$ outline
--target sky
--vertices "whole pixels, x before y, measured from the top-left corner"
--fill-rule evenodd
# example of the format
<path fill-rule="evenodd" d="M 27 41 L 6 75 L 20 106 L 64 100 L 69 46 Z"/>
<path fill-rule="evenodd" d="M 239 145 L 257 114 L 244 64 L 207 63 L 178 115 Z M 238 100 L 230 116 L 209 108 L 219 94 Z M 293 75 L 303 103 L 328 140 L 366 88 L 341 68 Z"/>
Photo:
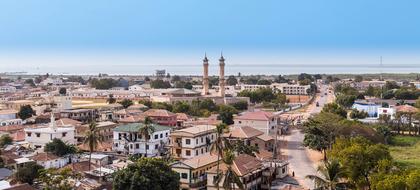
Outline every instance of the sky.
<path fill-rule="evenodd" d="M 60 55 L 63 59 L 76 56 L 83 57 L 87 54 L 100 56 L 114 54 L 119 56 L 126 54 L 148 56 L 153 63 L 153 57 L 166 57 L 169 61 L 171 56 L 188 57 L 187 62 L 198 61 L 206 51 L 216 60 L 222 50 L 227 57 L 230 53 L 238 57 L 242 56 L 251 58 L 253 54 L 263 57 L 274 57 L 270 54 L 286 56 L 291 52 L 295 57 L 309 52 L 313 54 L 320 53 L 327 57 L 334 56 L 350 58 L 360 54 L 368 54 L 376 59 L 381 55 L 389 56 L 416 55 L 420 47 L 420 1 L 410 0 L 395 1 L 387 0 L 354 0 L 348 1 L 326 0 L 247 0 L 150 0 L 62 0 L 58 1 L 44 0 L 1 0 L 0 5 L 0 69 L 13 70 L 12 59 L 16 62 L 28 61 L 24 57 L 36 54 L 39 58 L 33 62 L 44 62 L 48 65 L 46 57 Z M 416 56 L 410 64 L 420 64 L 420 58 Z M 89 59 L 81 58 L 80 62 L 88 64 Z M 62 62 L 63 66 L 71 63 Z M 156 59 L 157 64 L 162 64 Z"/>

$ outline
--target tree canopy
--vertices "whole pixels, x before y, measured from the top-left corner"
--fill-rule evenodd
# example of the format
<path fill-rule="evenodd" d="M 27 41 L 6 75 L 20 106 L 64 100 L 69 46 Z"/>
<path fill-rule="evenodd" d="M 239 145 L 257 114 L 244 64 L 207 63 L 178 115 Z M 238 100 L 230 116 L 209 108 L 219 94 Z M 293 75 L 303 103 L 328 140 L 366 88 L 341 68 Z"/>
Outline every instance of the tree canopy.
<path fill-rule="evenodd" d="M 35 112 L 30 105 L 24 105 L 20 107 L 20 111 L 18 113 L 19 118 L 22 118 L 20 119 L 25 120 L 37 114 Z"/>
<path fill-rule="evenodd" d="M 48 152 L 60 157 L 68 154 L 72 154 L 76 152 L 76 148 L 72 145 L 68 145 L 64 143 L 61 139 L 54 138 L 52 141 L 53 142 L 48 143 L 45 145 L 44 150 L 46 152 Z"/>

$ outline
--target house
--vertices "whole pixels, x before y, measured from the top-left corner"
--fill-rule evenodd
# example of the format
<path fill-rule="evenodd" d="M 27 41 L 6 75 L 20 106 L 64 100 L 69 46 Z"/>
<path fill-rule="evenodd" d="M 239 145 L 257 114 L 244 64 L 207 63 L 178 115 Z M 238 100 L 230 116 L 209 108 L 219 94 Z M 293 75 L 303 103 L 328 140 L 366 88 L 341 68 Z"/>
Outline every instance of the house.
<path fill-rule="evenodd" d="M 36 162 L 37 164 L 42 166 L 46 169 L 53 168 L 61 168 L 67 165 L 70 161 L 69 157 L 60 157 L 50 153 L 42 152 L 44 153 L 38 153 L 30 158 Z"/>
<path fill-rule="evenodd" d="M 113 130 L 117 125 L 116 123 L 109 121 L 105 121 L 101 122 L 97 122 L 96 124 L 96 127 L 100 135 L 101 133 L 104 142 L 105 141 L 112 140 L 113 136 Z M 78 141 L 84 139 L 84 137 L 89 129 L 89 124 L 88 124 L 77 127 L 76 128 Z"/>
<path fill-rule="evenodd" d="M 96 165 L 99 166 L 104 166 L 112 163 L 110 156 L 105 154 L 99 154 L 95 153 L 91 155 L 92 156 L 86 155 L 84 157 L 85 159 L 89 159 L 90 156 L 91 159 L 91 163 Z"/>
<path fill-rule="evenodd" d="M 382 106 L 377 104 L 376 103 L 364 100 L 356 100 L 353 105 L 352 108 L 357 110 L 359 111 L 363 111 L 367 113 L 369 117 L 377 117 L 378 113 L 378 109 Z"/>
<path fill-rule="evenodd" d="M 71 96 L 61 95 L 59 96 L 55 96 L 53 97 L 53 101 L 55 105 L 56 110 L 60 111 L 63 110 L 68 110 L 72 109 L 72 98 Z"/>
<path fill-rule="evenodd" d="M 212 125 L 198 125 L 196 126 L 190 127 L 178 130 L 172 132 L 170 136 L 170 143 L 171 155 L 176 159 L 187 159 L 195 157 L 209 152 L 211 144 L 216 140 L 216 126 Z"/>
<path fill-rule="evenodd" d="M 10 109 L 8 110 L 0 110 L 0 126 L 20 125 L 22 124 L 22 120 L 17 118 L 16 116 L 17 116 L 18 111 Z"/>
<path fill-rule="evenodd" d="M 63 80 L 60 78 L 48 78 L 42 81 L 41 82 L 40 84 L 44 86 L 58 85 L 62 85 L 63 84 Z"/>
<path fill-rule="evenodd" d="M 218 161 L 218 155 L 214 154 L 206 153 L 186 160 L 174 162 L 170 166 L 172 170 L 178 173 L 180 177 L 180 189 L 202 189 L 206 187 L 207 183 L 207 177 L 206 172 L 210 169 L 217 165 Z"/>
<path fill-rule="evenodd" d="M 385 107 L 381 107 L 379 108 L 378 109 L 378 113 L 377 118 L 379 119 L 381 115 L 387 115 L 391 118 L 389 119 L 394 119 L 395 117 L 396 112 L 395 107 L 383 108 Z"/>
<path fill-rule="evenodd" d="M 70 110 L 62 110 L 60 113 L 60 118 L 67 118 L 83 122 L 87 122 L 93 120 L 97 118 L 97 111 L 93 109 L 72 109 Z"/>
<path fill-rule="evenodd" d="M 237 141 L 244 142 L 244 144 L 250 146 L 250 145 L 255 146 L 260 149 L 263 150 L 272 151 L 274 146 L 274 139 L 270 136 L 261 131 L 251 127 L 247 126 L 243 127 L 239 127 L 233 128 L 227 133 L 223 133 L 223 137 L 227 138 L 229 141 L 233 142 Z"/>
<path fill-rule="evenodd" d="M 240 115 L 234 117 L 234 127 L 240 127 L 249 126 L 256 129 L 261 131 L 268 135 L 268 134 L 275 133 L 276 128 L 278 125 L 278 120 L 277 118 L 278 116 L 271 112 L 260 111 L 256 111 L 254 112 L 247 112 Z"/>
<path fill-rule="evenodd" d="M 151 157 L 159 155 L 162 150 L 164 149 L 168 142 L 169 136 L 171 129 L 170 127 L 156 124 L 150 124 L 154 129 L 154 131 L 149 137 L 146 142 L 146 137 L 139 134 L 140 129 L 146 125 L 142 123 L 131 123 L 116 127 L 113 131 L 113 143 L 112 150 L 120 153 L 131 154 L 138 154 L 144 156 Z"/>
<path fill-rule="evenodd" d="M 75 128 L 73 127 L 57 127 L 55 122 L 54 115 L 55 114 L 51 114 L 51 121 L 49 125 L 44 127 L 45 126 L 43 126 L 36 128 L 26 128 L 24 129 L 25 133 L 25 141 L 28 142 L 29 146 L 32 148 L 38 149 L 39 148 L 43 148 L 46 144 L 50 142 L 55 138 L 60 139 L 64 142 L 68 144 L 73 144 L 73 146 L 76 142 L 75 137 Z"/>
<path fill-rule="evenodd" d="M 264 165 L 262 161 L 252 156 L 244 154 L 236 156 L 233 162 L 231 167 L 233 171 L 239 178 L 244 187 L 242 188 L 245 190 L 264 189 L 268 189 L 271 182 L 272 172 L 271 174 L 270 166 Z M 207 190 L 213 190 L 217 189 L 217 182 L 214 180 L 217 179 L 217 167 L 212 167 L 207 173 Z M 219 171 L 221 174 L 226 173 L 228 167 L 225 163 L 221 163 L 219 167 Z M 219 189 L 223 190 L 224 175 L 222 175 L 222 179 L 218 183 Z M 232 186 L 235 186 L 235 189 L 240 189 L 236 184 L 232 184 Z"/>
<path fill-rule="evenodd" d="M 173 127 L 177 125 L 177 115 L 173 113 L 163 109 L 150 109 L 143 113 L 144 116 L 149 117 L 156 123 L 166 126 L 173 126 Z"/>

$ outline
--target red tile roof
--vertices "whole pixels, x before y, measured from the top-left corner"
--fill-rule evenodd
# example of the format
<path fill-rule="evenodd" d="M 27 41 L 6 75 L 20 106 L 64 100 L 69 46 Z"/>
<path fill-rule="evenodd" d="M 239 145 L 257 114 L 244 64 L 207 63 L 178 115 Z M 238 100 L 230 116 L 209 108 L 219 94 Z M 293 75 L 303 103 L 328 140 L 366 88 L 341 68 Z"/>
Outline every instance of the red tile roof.
<path fill-rule="evenodd" d="M 242 139 L 246 139 L 258 136 L 264 134 L 263 132 L 248 126 L 244 126 L 246 127 L 236 127 L 232 129 L 227 133 L 223 134 L 223 137 L 237 138 Z"/>
<path fill-rule="evenodd" d="M 51 153 L 39 153 L 35 155 L 30 158 L 36 161 L 45 161 L 54 160 L 59 158 L 61 158 Z"/>
<path fill-rule="evenodd" d="M 267 121 L 271 120 L 274 116 L 274 114 L 270 112 L 260 111 L 256 111 L 258 112 L 247 112 L 241 115 L 235 117 L 235 119 L 248 120 L 254 120 Z"/>
<path fill-rule="evenodd" d="M 172 117 L 177 115 L 169 111 L 162 109 L 150 109 L 145 112 L 144 111 L 144 115 L 151 117 Z"/>
<path fill-rule="evenodd" d="M 418 109 L 412 106 L 408 105 L 403 105 L 401 106 L 397 106 L 396 109 L 397 112 L 403 112 L 410 113 L 414 113 L 418 112 Z"/>

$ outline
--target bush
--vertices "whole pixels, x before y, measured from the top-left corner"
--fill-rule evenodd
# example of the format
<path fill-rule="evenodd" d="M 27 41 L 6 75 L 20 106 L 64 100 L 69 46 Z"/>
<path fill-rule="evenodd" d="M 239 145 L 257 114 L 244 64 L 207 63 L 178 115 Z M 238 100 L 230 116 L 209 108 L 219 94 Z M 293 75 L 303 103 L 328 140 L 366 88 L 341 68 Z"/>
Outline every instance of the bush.
<path fill-rule="evenodd" d="M 364 111 L 359 111 L 355 109 L 353 109 L 350 113 L 350 118 L 355 119 L 363 119 L 367 117 L 368 117 L 368 113 Z"/>

